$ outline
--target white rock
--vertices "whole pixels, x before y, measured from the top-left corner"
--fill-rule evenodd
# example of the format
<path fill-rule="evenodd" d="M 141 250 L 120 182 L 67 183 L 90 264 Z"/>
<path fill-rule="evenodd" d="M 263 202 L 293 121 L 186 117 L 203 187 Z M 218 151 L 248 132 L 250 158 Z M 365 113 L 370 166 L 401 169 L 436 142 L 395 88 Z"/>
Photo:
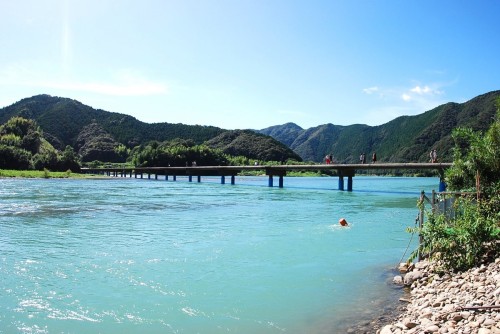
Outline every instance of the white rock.
<path fill-rule="evenodd" d="M 491 330 L 490 330 L 486 328 L 480 328 L 478 332 L 478 334 L 490 334 L 492 333 Z"/>
<path fill-rule="evenodd" d="M 402 285 L 403 283 L 403 277 L 399 275 L 395 276 L 393 279 L 393 283 L 397 285 Z"/>
<path fill-rule="evenodd" d="M 486 318 L 482 324 L 484 326 L 491 326 L 496 324 L 496 321 L 492 319 L 488 318 L 487 319 Z"/>
<path fill-rule="evenodd" d="M 435 333 L 439 331 L 439 327 L 436 325 L 432 325 L 425 328 L 425 333 Z"/>
<path fill-rule="evenodd" d="M 380 334 L 392 334 L 392 327 L 394 326 L 390 325 L 387 325 L 385 326 L 381 329 Z"/>

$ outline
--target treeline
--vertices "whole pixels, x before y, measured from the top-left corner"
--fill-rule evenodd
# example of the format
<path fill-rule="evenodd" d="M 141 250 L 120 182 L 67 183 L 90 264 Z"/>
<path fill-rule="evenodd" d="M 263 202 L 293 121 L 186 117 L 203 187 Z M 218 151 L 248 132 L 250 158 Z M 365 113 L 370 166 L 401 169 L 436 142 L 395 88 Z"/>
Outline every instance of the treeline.
<path fill-rule="evenodd" d="M 191 166 L 196 165 L 215 166 L 242 165 L 270 163 L 298 162 L 289 158 L 278 149 L 278 155 L 269 153 L 268 149 L 263 148 L 259 155 L 248 150 L 249 156 L 234 154 L 228 154 L 224 149 L 211 147 L 206 144 L 197 144 L 194 140 L 178 139 L 163 141 L 151 141 L 146 144 L 136 146 L 130 149 L 116 141 L 96 123 L 89 124 L 80 134 L 76 141 L 76 150 L 71 146 L 67 145 L 64 150 L 58 150 L 44 138 L 44 134 L 35 121 L 19 117 L 14 117 L 0 127 L 0 169 L 37 170 L 66 171 L 79 172 L 82 166 L 90 166 L 94 167 L 106 165 L 113 163 L 145 167 L 170 166 Z M 264 158 L 277 156 L 280 160 L 270 160 Z M 83 152 L 83 156 L 75 152 Z M 231 152 L 239 153 L 238 149 Z"/>
<path fill-rule="evenodd" d="M 170 166 L 177 167 L 181 166 L 204 165 L 215 166 L 220 165 L 224 166 L 229 164 L 230 158 L 219 150 L 214 150 L 204 145 L 195 145 L 193 141 L 179 140 L 160 142 L 153 141 L 146 145 L 137 146 L 130 151 L 129 160 L 134 166 L 149 167 Z"/>
<path fill-rule="evenodd" d="M 65 171 L 69 170 L 76 172 L 80 170 L 79 160 L 72 147 L 68 146 L 62 151 L 56 150 L 48 141 L 43 138 L 43 134 L 36 122 L 19 117 L 14 117 L 0 127 L 0 168 L 7 169 L 22 169 L 26 170 L 33 169 L 41 170 L 45 168 L 55 171 Z"/>

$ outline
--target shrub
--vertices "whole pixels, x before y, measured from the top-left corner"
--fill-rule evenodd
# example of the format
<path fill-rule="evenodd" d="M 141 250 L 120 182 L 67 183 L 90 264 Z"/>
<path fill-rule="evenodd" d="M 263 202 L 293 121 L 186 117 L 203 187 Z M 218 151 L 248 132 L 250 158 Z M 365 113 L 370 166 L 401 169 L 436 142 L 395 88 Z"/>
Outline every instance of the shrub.
<path fill-rule="evenodd" d="M 419 249 L 421 253 L 428 254 L 441 262 L 445 269 L 453 271 L 460 271 L 468 269 L 495 258 L 499 251 L 500 244 L 498 241 L 500 234 L 500 228 L 498 224 L 498 215 L 484 214 L 489 211 L 484 209 L 481 203 L 478 204 L 475 200 L 464 198 L 460 198 L 455 203 L 454 209 L 457 215 L 453 220 L 446 219 L 446 215 L 429 213 L 427 215 L 427 220 L 420 231 L 422 238 L 422 242 Z"/>

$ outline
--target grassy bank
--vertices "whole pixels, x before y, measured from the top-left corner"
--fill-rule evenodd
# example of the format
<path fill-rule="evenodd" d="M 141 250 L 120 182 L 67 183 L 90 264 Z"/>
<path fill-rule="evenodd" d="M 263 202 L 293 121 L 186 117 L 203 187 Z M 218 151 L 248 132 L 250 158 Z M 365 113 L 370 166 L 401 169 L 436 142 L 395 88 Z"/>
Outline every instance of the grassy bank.
<path fill-rule="evenodd" d="M 53 172 L 46 170 L 41 171 L 35 170 L 8 170 L 0 169 L 0 178 L 83 178 L 88 177 L 88 175 L 76 173 L 72 173 L 71 171 L 61 172 Z"/>

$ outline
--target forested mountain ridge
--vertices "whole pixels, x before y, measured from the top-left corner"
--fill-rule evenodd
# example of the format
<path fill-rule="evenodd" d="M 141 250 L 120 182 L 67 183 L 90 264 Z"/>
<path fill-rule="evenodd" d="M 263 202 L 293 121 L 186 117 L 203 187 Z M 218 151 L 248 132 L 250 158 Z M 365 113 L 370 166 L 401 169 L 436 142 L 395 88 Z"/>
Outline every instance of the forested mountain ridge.
<path fill-rule="evenodd" d="M 303 129 L 292 123 L 269 127 L 258 132 L 269 135 L 287 145 L 306 161 L 321 162 L 326 154 L 333 154 L 336 162 L 354 163 L 359 161 L 359 155 L 363 152 L 370 156 L 372 152 L 377 152 L 378 160 L 389 162 L 425 162 L 429 160 L 429 151 L 433 148 L 437 149 L 440 161 L 452 161 L 452 152 L 453 142 L 451 136 L 452 130 L 457 127 L 469 127 L 476 131 L 486 131 L 493 122 L 496 109 L 496 102 L 500 95 L 500 91 L 494 91 L 476 97 L 464 103 L 447 103 L 421 114 L 413 116 L 402 116 L 382 125 L 372 126 L 358 124 L 346 126 L 327 124 L 307 129 Z"/>
<path fill-rule="evenodd" d="M 92 108 L 75 100 L 47 95 L 39 95 L 23 99 L 10 106 L 0 109 L 0 125 L 15 117 L 33 120 L 42 130 L 44 138 L 56 148 L 62 151 L 67 146 L 74 148 L 84 163 L 96 160 L 108 162 L 124 162 L 128 157 L 127 151 L 139 146 L 146 147 L 151 141 L 162 142 L 177 140 L 184 140 L 189 147 L 203 144 L 209 141 L 209 147 L 220 149 L 223 153 L 235 156 L 241 156 L 266 161 L 284 161 L 291 159 L 301 161 L 300 157 L 289 148 L 273 138 L 250 131 L 231 131 L 211 126 L 190 125 L 166 123 L 144 123 L 131 116 Z M 222 146 L 212 139 L 222 134 L 240 137 Z"/>
<path fill-rule="evenodd" d="M 131 116 L 92 108 L 75 100 L 47 95 L 39 95 L 24 99 L 0 110 L 0 124 L 7 122 L 10 118 L 17 116 L 35 120 L 49 137 L 49 141 L 55 137 L 64 146 L 68 145 L 75 146 L 78 135 L 84 127 L 96 122 L 117 141 L 130 147 L 153 140 L 162 141 L 179 138 L 192 140 L 198 144 L 214 137 L 226 130 L 210 126 L 206 126 L 165 123 L 156 123 L 150 124 L 142 122 Z M 56 148 L 58 143 L 52 143 Z"/>
<path fill-rule="evenodd" d="M 345 163 L 359 162 L 359 155 L 364 152 L 369 157 L 372 152 L 377 152 L 379 161 L 396 162 L 428 162 L 428 151 L 433 148 L 437 149 L 440 161 L 451 161 L 453 144 L 451 136 L 452 130 L 457 127 L 469 127 L 476 131 L 485 131 L 492 124 L 496 109 L 495 104 L 500 95 L 500 91 L 495 91 L 478 96 L 464 103 L 447 103 L 415 116 L 403 116 L 378 126 L 371 126 L 360 124 L 341 126 L 329 123 L 306 129 L 292 123 L 274 126 L 258 131 L 253 136 L 251 131 L 241 130 L 230 131 L 211 126 L 206 126 L 163 123 L 148 124 L 140 121 L 131 116 L 92 108 L 72 99 L 41 95 L 23 99 L 10 106 L 0 109 L 0 125 L 15 117 L 21 117 L 34 120 L 43 131 L 43 136 L 56 148 L 62 151 L 68 145 L 74 148 L 84 161 L 101 158 L 116 162 L 126 156 L 126 150 L 153 141 L 163 142 L 178 139 L 187 140 L 196 145 L 204 144 L 212 148 L 222 150 L 226 154 L 246 156 L 253 159 L 283 161 L 288 159 L 321 162 L 326 154 L 333 154 L 336 162 Z"/>

